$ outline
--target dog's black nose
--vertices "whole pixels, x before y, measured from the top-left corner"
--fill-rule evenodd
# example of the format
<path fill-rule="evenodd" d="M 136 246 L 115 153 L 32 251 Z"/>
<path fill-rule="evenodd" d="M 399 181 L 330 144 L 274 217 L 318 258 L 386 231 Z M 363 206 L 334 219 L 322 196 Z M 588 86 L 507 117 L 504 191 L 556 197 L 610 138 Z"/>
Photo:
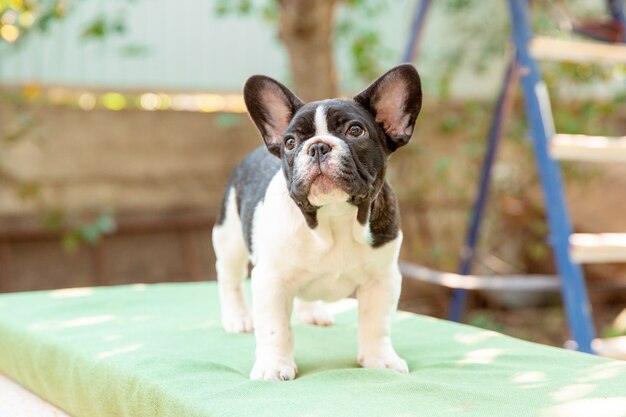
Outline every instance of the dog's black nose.
<path fill-rule="evenodd" d="M 323 142 L 319 142 L 310 146 L 308 150 L 308 155 L 317 160 L 323 160 L 327 154 L 331 151 L 331 146 Z"/>

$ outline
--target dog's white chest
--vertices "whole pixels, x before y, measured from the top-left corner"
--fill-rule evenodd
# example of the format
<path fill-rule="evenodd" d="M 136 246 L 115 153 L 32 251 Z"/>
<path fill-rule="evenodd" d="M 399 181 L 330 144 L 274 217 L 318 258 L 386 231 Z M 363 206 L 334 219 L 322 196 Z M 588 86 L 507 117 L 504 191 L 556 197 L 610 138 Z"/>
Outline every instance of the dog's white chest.
<path fill-rule="evenodd" d="M 330 273 L 324 275 L 316 276 L 312 274 L 306 277 L 307 281 L 297 292 L 297 296 L 303 300 L 312 301 L 316 300 L 335 301 L 346 297 L 353 293 L 357 288 L 369 279 L 368 275 L 360 274 Z"/>
<path fill-rule="evenodd" d="M 372 248 L 368 226 L 360 225 L 356 220 L 357 208 L 347 203 L 325 206 L 318 211 L 318 225 L 313 231 L 307 226 L 301 213 L 286 192 L 283 175 L 279 173 L 270 184 L 264 203 L 260 204 L 255 215 L 253 246 L 253 256 L 255 265 L 262 262 L 285 275 L 296 288 L 298 297 L 307 300 L 317 300 L 334 301 L 350 295 L 361 285 L 378 275 L 384 275 L 394 266 L 401 240 L 401 234 L 394 240 L 378 248 Z"/>

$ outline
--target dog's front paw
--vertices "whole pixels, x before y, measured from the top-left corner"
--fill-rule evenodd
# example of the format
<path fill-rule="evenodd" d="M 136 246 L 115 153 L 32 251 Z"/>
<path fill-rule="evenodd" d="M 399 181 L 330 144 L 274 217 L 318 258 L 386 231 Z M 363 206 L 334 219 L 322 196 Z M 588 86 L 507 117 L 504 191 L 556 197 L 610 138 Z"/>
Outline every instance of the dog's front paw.
<path fill-rule="evenodd" d="M 391 369 L 404 374 L 408 374 L 409 370 L 406 361 L 401 358 L 392 348 L 388 348 L 375 352 L 365 353 L 359 354 L 358 361 L 361 366 L 365 368 L 384 368 Z"/>
<path fill-rule="evenodd" d="M 225 331 L 229 333 L 249 333 L 253 332 L 253 323 L 252 319 L 250 315 L 247 311 L 242 311 L 237 313 L 233 312 L 222 312 L 221 318 L 222 320 L 222 325 Z"/>
<path fill-rule="evenodd" d="M 293 359 L 288 359 L 276 357 L 269 357 L 267 358 L 261 358 L 257 359 L 250 374 L 250 379 L 255 380 L 282 381 L 293 380 L 298 372 L 297 368 Z"/>

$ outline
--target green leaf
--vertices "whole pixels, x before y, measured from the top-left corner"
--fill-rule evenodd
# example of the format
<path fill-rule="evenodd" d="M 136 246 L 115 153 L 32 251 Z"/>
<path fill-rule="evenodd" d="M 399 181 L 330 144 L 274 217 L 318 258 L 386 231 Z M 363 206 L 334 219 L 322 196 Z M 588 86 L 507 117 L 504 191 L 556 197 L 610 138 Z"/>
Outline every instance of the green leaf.
<path fill-rule="evenodd" d="M 469 324 L 484 329 L 491 330 L 503 333 L 505 330 L 504 326 L 491 320 L 487 315 L 478 313 L 472 316 L 469 320 Z"/>
<path fill-rule="evenodd" d="M 109 233 L 113 232 L 116 228 L 116 224 L 114 219 L 112 215 L 108 214 L 103 214 L 97 219 L 96 224 L 98 228 L 101 233 Z"/>
<path fill-rule="evenodd" d="M 79 231 L 80 236 L 85 242 L 93 244 L 99 240 L 101 235 L 100 231 L 97 226 L 97 224 L 90 224 L 92 225 L 87 225 L 80 228 Z"/>
<path fill-rule="evenodd" d="M 126 25 L 124 21 L 120 18 L 119 20 L 110 25 L 111 30 L 119 34 L 123 34 L 126 30 Z"/>
<path fill-rule="evenodd" d="M 53 209 L 48 211 L 45 215 L 43 219 L 43 226 L 48 230 L 59 230 L 62 226 L 65 220 L 65 212 L 60 209 Z"/>
<path fill-rule="evenodd" d="M 41 192 L 41 186 L 39 183 L 32 181 L 27 181 L 20 184 L 18 192 L 19 198 L 26 201 L 31 201 L 35 199 L 40 196 Z"/>
<path fill-rule="evenodd" d="M 133 57 L 145 56 L 150 52 L 150 48 L 148 46 L 139 44 L 128 44 L 120 48 L 120 54 L 124 56 Z"/>
<path fill-rule="evenodd" d="M 239 124 L 240 118 L 238 115 L 230 113 L 220 113 L 217 117 L 216 121 L 217 123 L 220 128 L 230 128 L 235 126 Z"/>
<path fill-rule="evenodd" d="M 442 176 L 443 175 L 448 171 L 451 161 L 452 160 L 448 157 L 444 156 L 437 159 L 435 165 L 435 170 L 438 176 Z"/>
<path fill-rule="evenodd" d="M 450 133 L 458 129 L 462 125 L 462 121 L 458 114 L 454 113 L 449 113 L 444 116 L 441 122 L 440 127 L 442 132 L 446 133 Z"/>
<path fill-rule="evenodd" d="M 609 327 L 604 331 L 603 336 L 605 338 L 618 337 L 622 336 L 626 336 L 626 329 L 621 329 L 621 330 L 614 327 Z"/>
<path fill-rule="evenodd" d="M 105 35 L 106 31 L 106 22 L 104 16 L 98 16 L 96 19 L 86 26 L 81 35 L 84 38 L 101 38 Z"/>
<path fill-rule="evenodd" d="M 74 252 L 80 247 L 81 241 L 79 236 L 74 232 L 67 232 L 63 237 L 62 242 L 62 246 L 65 251 L 70 252 Z"/>

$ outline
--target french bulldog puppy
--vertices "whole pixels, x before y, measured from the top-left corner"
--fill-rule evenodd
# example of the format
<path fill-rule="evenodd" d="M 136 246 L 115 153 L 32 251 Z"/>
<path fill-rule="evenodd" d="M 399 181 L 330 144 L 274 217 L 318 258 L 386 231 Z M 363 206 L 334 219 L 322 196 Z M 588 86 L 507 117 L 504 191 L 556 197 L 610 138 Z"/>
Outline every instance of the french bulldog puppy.
<path fill-rule="evenodd" d="M 397 263 L 402 238 L 398 208 L 395 195 L 385 176 L 388 159 L 392 153 L 409 142 L 422 102 L 420 77 L 413 66 L 404 64 L 390 70 L 352 99 L 334 99 L 305 103 L 282 84 L 266 76 L 256 75 L 248 79 L 244 88 L 245 103 L 252 119 L 262 135 L 265 145 L 252 152 L 236 167 L 228 183 L 218 220 L 213 230 L 213 238 L 223 326 L 227 332 L 254 332 L 256 340 L 256 361 L 249 377 L 256 380 L 293 380 L 297 373 L 293 350 L 294 342 L 290 321 L 294 304 L 298 319 L 307 324 L 327 326 L 333 324 L 333 317 L 324 307 L 323 301 L 335 301 L 355 293 L 359 306 L 359 363 L 366 368 L 387 368 L 403 373 L 408 373 L 407 364 L 395 351 L 391 343 L 390 328 L 400 294 L 401 278 Z M 253 312 L 250 316 L 242 288 L 250 260 L 253 265 L 251 276 Z"/>

